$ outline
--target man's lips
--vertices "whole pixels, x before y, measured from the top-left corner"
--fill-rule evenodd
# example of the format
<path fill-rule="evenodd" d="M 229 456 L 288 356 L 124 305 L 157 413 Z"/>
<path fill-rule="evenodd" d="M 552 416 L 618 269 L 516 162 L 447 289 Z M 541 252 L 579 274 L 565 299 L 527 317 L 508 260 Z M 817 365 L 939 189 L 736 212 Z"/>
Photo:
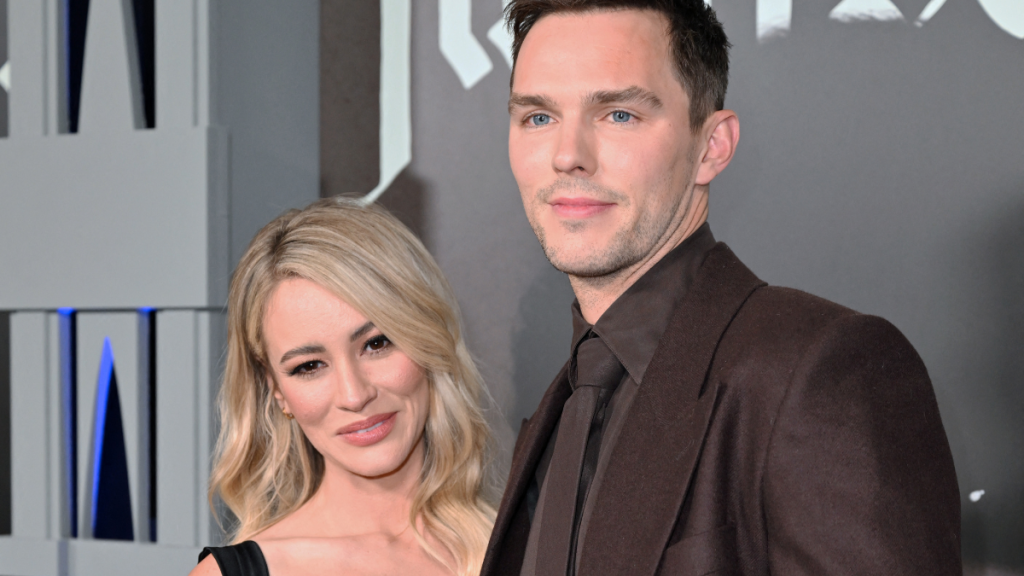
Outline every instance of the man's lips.
<path fill-rule="evenodd" d="M 551 200 L 548 203 L 558 216 L 566 218 L 585 218 L 593 216 L 603 212 L 614 206 L 616 203 L 609 202 L 605 202 L 590 198 L 582 197 L 559 197 Z"/>

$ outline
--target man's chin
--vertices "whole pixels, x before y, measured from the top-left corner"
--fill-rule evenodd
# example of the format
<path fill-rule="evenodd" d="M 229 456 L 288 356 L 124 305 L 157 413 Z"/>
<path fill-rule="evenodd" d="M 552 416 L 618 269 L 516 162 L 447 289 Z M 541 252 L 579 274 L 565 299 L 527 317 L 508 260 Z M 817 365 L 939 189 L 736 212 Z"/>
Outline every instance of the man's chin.
<path fill-rule="evenodd" d="M 567 257 L 563 254 L 545 250 L 546 255 L 550 263 L 558 270 L 568 275 L 583 278 L 600 278 L 615 274 L 632 263 L 628 259 L 621 256 L 623 255 L 589 251 L 589 254 L 579 254 Z"/>
<path fill-rule="evenodd" d="M 535 233 L 548 260 L 556 269 L 568 275 L 583 278 L 597 278 L 613 275 L 619 271 L 637 262 L 643 256 L 636 254 L 637 248 L 621 230 L 615 234 L 595 234 L 582 231 L 575 233 L 565 231 L 564 222 L 556 226 L 539 226 L 532 222 Z"/>

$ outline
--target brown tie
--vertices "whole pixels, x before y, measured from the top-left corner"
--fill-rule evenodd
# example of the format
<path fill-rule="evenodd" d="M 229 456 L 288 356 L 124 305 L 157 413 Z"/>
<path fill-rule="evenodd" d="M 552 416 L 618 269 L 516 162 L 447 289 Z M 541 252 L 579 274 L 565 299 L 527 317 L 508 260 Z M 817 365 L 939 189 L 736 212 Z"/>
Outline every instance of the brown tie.
<path fill-rule="evenodd" d="M 624 370 L 621 364 L 599 337 L 591 333 L 591 337 L 582 341 L 578 346 L 570 372 L 570 382 L 574 391 L 564 405 L 548 474 L 544 510 L 538 547 L 537 576 L 563 576 L 575 574 L 575 552 L 579 521 L 596 465 L 600 447 L 600 437 L 607 403 L 622 377 Z"/>

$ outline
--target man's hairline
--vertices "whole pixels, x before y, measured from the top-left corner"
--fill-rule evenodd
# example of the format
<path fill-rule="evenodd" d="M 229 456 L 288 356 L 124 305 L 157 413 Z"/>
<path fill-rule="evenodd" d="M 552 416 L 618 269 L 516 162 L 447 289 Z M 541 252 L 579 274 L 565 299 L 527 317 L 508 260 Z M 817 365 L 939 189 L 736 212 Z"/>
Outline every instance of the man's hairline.
<path fill-rule="evenodd" d="M 623 6 L 593 6 L 595 7 L 564 8 L 545 13 L 532 23 L 517 51 L 513 56 L 509 84 L 510 93 L 508 108 L 510 115 L 512 111 L 513 86 L 515 77 L 515 72 L 522 46 L 529 34 L 538 23 L 546 17 L 563 14 L 581 14 L 605 12 L 633 11 L 642 12 L 652 12 L 658 15 L 667 25 L 665 32 L 668 38 L 669 57 L 674 78 L 678 82 L 687 98 L 687 116 L 691 133 L 698 134 L 706 121 L 718 110 L 712 110 L 706 113 L 699 124 L 691 121 L 694 102 L 675 57 L 675 51 L 672 41 L 672 23 L 663 12 L 654 8 Z M 508 26 L 511 30 L 511 22 Z"/>

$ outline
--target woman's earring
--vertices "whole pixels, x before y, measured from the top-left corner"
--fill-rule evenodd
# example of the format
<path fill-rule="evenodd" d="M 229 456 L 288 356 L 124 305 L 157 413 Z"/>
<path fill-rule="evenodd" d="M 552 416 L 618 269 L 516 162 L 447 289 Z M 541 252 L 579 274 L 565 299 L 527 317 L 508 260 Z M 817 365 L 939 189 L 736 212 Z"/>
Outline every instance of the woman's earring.
<path fill-rule="evenodd" d="M 282 407 L 282 412 L 285 417 L 290 420 L 294 420 L 294 415 L 288 412 L 283 408 Z"/>

